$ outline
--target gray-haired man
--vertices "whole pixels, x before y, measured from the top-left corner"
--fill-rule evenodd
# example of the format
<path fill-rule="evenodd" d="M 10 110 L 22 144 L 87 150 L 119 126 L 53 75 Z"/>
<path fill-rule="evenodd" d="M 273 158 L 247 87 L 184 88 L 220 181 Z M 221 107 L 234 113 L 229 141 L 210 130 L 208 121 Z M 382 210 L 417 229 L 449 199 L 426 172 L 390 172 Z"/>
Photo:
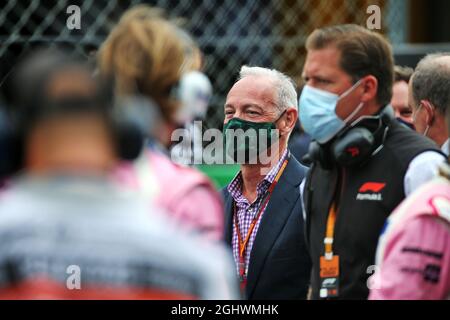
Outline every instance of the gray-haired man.
<path fill-rule="evenodd" d="M 257 157 L 245 155 L 240 171 L 223 192 L 225 200 L 225 239 L 232 248 L 238 274 L 241 282 L 241 288 L 246 299 L 306 299 L 311 264 L 304 240 L 301 202 L 299 186 L 307 170 L 290 154 L 287 148 L 288 138 L 298 118 L 297 103 L 297 95 L 292 80 L 278 71 L 263 68 L 243 66 L 241 70 L 239 79 L 230 90 L 226 99 L 224 127 L 227 141 L 229 130 L 240 129 L 244 132 L 254 131 L 260 133 L 255 143 L 244 143 L 239 151 L 248 152 L 253 151 Z M 261 135 L 271 136 L 277 130 L 276 139 L 266 143 Z M 270 151 L 265 160 L 261 156 L 266 151 Z"/>
<path fill-rule="evenodd" d="M 449 149 L 449 133 L 445 121 L 446 110 L 450 109 L 450 53 L 429 54 L 420 61 L 410 81 L 410 87 L 409 102 L 413 109 L 413 120 L 417 131 L 435 142 L 441 149 L 444 153 L 448 155 Z"/>

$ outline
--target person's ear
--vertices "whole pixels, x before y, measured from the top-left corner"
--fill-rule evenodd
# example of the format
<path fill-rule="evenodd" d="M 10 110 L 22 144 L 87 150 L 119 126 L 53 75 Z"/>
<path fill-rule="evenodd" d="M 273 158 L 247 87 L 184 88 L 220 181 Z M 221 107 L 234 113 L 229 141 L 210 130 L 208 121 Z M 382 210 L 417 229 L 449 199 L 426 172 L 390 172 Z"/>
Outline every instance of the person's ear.
<path fill-rule="evenodd" d="M 363 94 L 361 98 L 362 103 L 363 102 L 367 102 L 372 100 L 376 98 L 378 89 L 378 81 L 376 77 L 372 75 L 365 76 L 362 81 L 364 81 L 363 82 L 361 86 L 363 90 Z"/>
<path fill-rule="evenodd" d="M 288 107 L 290 108 L 286 109 L 284 117 L 284 121 L 282 121 L 281 126 L 279 129 L 281 135 L 285 135 L 292 131 L 298 119 L 298 113 L 297 109 L 293 107 Z"/>
<path fill-rule="evenodd" d="M 422 105 L 426 112 L 427 116 L 426 120 L 426 124 L 429 126 L 431 126 L 434 120 L 435 116 L 435 109 L 431 103 L 427 100 L 421 100 L 420 103 Z"/>

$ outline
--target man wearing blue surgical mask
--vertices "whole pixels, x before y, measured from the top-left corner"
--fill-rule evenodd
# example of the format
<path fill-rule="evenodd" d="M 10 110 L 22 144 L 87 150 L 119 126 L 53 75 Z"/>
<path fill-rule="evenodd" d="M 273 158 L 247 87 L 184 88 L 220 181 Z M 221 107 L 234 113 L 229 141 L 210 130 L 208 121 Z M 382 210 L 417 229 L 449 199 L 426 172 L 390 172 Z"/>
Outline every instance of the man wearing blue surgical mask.
<path fill-rule="evenodd" d="M 224 109 L 225 114 L 224 125 L 225 146 L 227 154 L 236 160 L 241 164 L 241 170 L 223 191 L 225 206 L 225 240 L 231 246 L 236 266 L 236 270 L 244 299 L 306 299 L 311 266 L 304 239 L 304 231 L 299 186 L 307 170 L 287 150 L 287 142 L 298 118 L 296 90 L 291 79 L 280 72 L 264 68 L 243 66 L 240 72 L 240 77 L 228 93 Z M 233 133 L 241 142 L 234 143 Z M 240 139 L 246 134 L 250 139 Z M 252 131 L 256 136 L 251 137 Z"/>
<path fill-rule="evenodd" d="M 392 108 L 388 106 L 392 95 L 393 73 L 393 60 L 391 46 L 381 35 L 355 25 L 339 25 L 316 30 L 309 36 L 306 44 L 307 56 L 303 71 L 303 77 L 306 83 L 299 101 L 300 117 L 304 129 L 313 139 L 308 157 L 312 165 L 307 177 L 301 186 L 306 218 L 306 236 L 313 265 L 311 279 L 311 293 L 313 299 L 366 299 L 369 292 L 367 279 L 373 271 L 377 241 L 386 219 L 396 206 L 412 191 L 422 183 L 424 175 L 431 179 L 434 173 L 420 159 L 426 154 L 429 161 L 441 162 L 443 157 L 438 148 L 428 140 L 401 125 L 395 118 Z M 415 180 L 417 172 L 421 172 L 421 179 Z"/>

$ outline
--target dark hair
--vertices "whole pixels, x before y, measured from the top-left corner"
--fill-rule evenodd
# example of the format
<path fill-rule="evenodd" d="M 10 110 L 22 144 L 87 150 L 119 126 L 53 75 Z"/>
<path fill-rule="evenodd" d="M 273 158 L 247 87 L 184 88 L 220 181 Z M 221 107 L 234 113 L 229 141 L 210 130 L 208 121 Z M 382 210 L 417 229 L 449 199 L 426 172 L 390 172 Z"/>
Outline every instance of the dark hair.
<path fill-rule="evenodd" d="M 22 131 L 28 129 L 38 121 L 52 115 L 56 115 L 80 113 L 91 113 L 100 115 L 108 119 L 112 106 L 112 89 L 110 84 L 102 79 L 93 76 L 93 68 L 85 61 L 71 56 L 68 52 L 53 48 L 51 49 L 41 49 L 26 57 L 18 67 L 17 71 L 13 77 L 12 82 L 14 95 L 11 107 L 11 114 Z M 63 93 L 53 94 L 50 89 L 52 85 L 56 83 L 56 76 L 68 77 L 72 74 L 79 75 L 86 80 L 83 84 L 88 90 L 80 90 L 75 86 L 68 86 Z"/>
<path fill-rule="evenodd" d="M 396 65 L 394 68 L 394 83 L 404 81 L 407 83 L 409 83 L 411 77 L 414 71 L 412 68 L 404 66 L 400 66 Z"/>
<path fill-rule="evenodd" d="M 391 99 L 394 74 L 394 65 L 391 45 L 382 35 L 354 24 L 345 24 L 317 29 L 309 36 L 306 42 L 306 46 L 307 50 L 319 50 L 330 46 L 334 46 L 341 52 L 340 66 L 352 79 L 355 82 L 361 78 L 368 75 L 373 75 L 378 81 L 377 102 L 383 106 L 389 103 Z"/>

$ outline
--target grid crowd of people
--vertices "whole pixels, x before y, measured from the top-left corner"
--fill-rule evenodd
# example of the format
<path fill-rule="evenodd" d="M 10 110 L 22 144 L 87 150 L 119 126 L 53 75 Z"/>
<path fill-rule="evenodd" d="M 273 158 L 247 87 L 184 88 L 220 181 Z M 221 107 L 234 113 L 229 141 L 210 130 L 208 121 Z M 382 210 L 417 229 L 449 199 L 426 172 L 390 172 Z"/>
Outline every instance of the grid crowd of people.
<path fill-rule="evenodd" d="M 40 48 L 19 61 L 6 80 L 9 98 L 0 108 L 0 299 L 274 299 L 448 299 L 450 295 L 450 52 L 430 53 L 414 69 L 395 65 L 390 42 L 379 33 L 354 24 L 335 25 L 316 29 L 307 38 L 305 63 L 299 72 L 300 84 L 278 70 L 261 66 L 242 66 L 238 78 L 229 89 L 224 106 L 223 130 L 215 137 L 214 152 L 222 164 L 231 159 L 240 169 L 222 190 L 192 164 L 195 155 L 209 149 L 212 138 L 203 136 L 202 145 L 173 139 L 180 129 L 195 137 L 203 134 L 201 127 L 213 88 L 203 71 L 203 55 L 193 36 L 176 21 L 168 19 L 162 10 L 141 4 L 126 11 L 97 50 L 95 61 L 75 56 L 60 48 Z"/>

